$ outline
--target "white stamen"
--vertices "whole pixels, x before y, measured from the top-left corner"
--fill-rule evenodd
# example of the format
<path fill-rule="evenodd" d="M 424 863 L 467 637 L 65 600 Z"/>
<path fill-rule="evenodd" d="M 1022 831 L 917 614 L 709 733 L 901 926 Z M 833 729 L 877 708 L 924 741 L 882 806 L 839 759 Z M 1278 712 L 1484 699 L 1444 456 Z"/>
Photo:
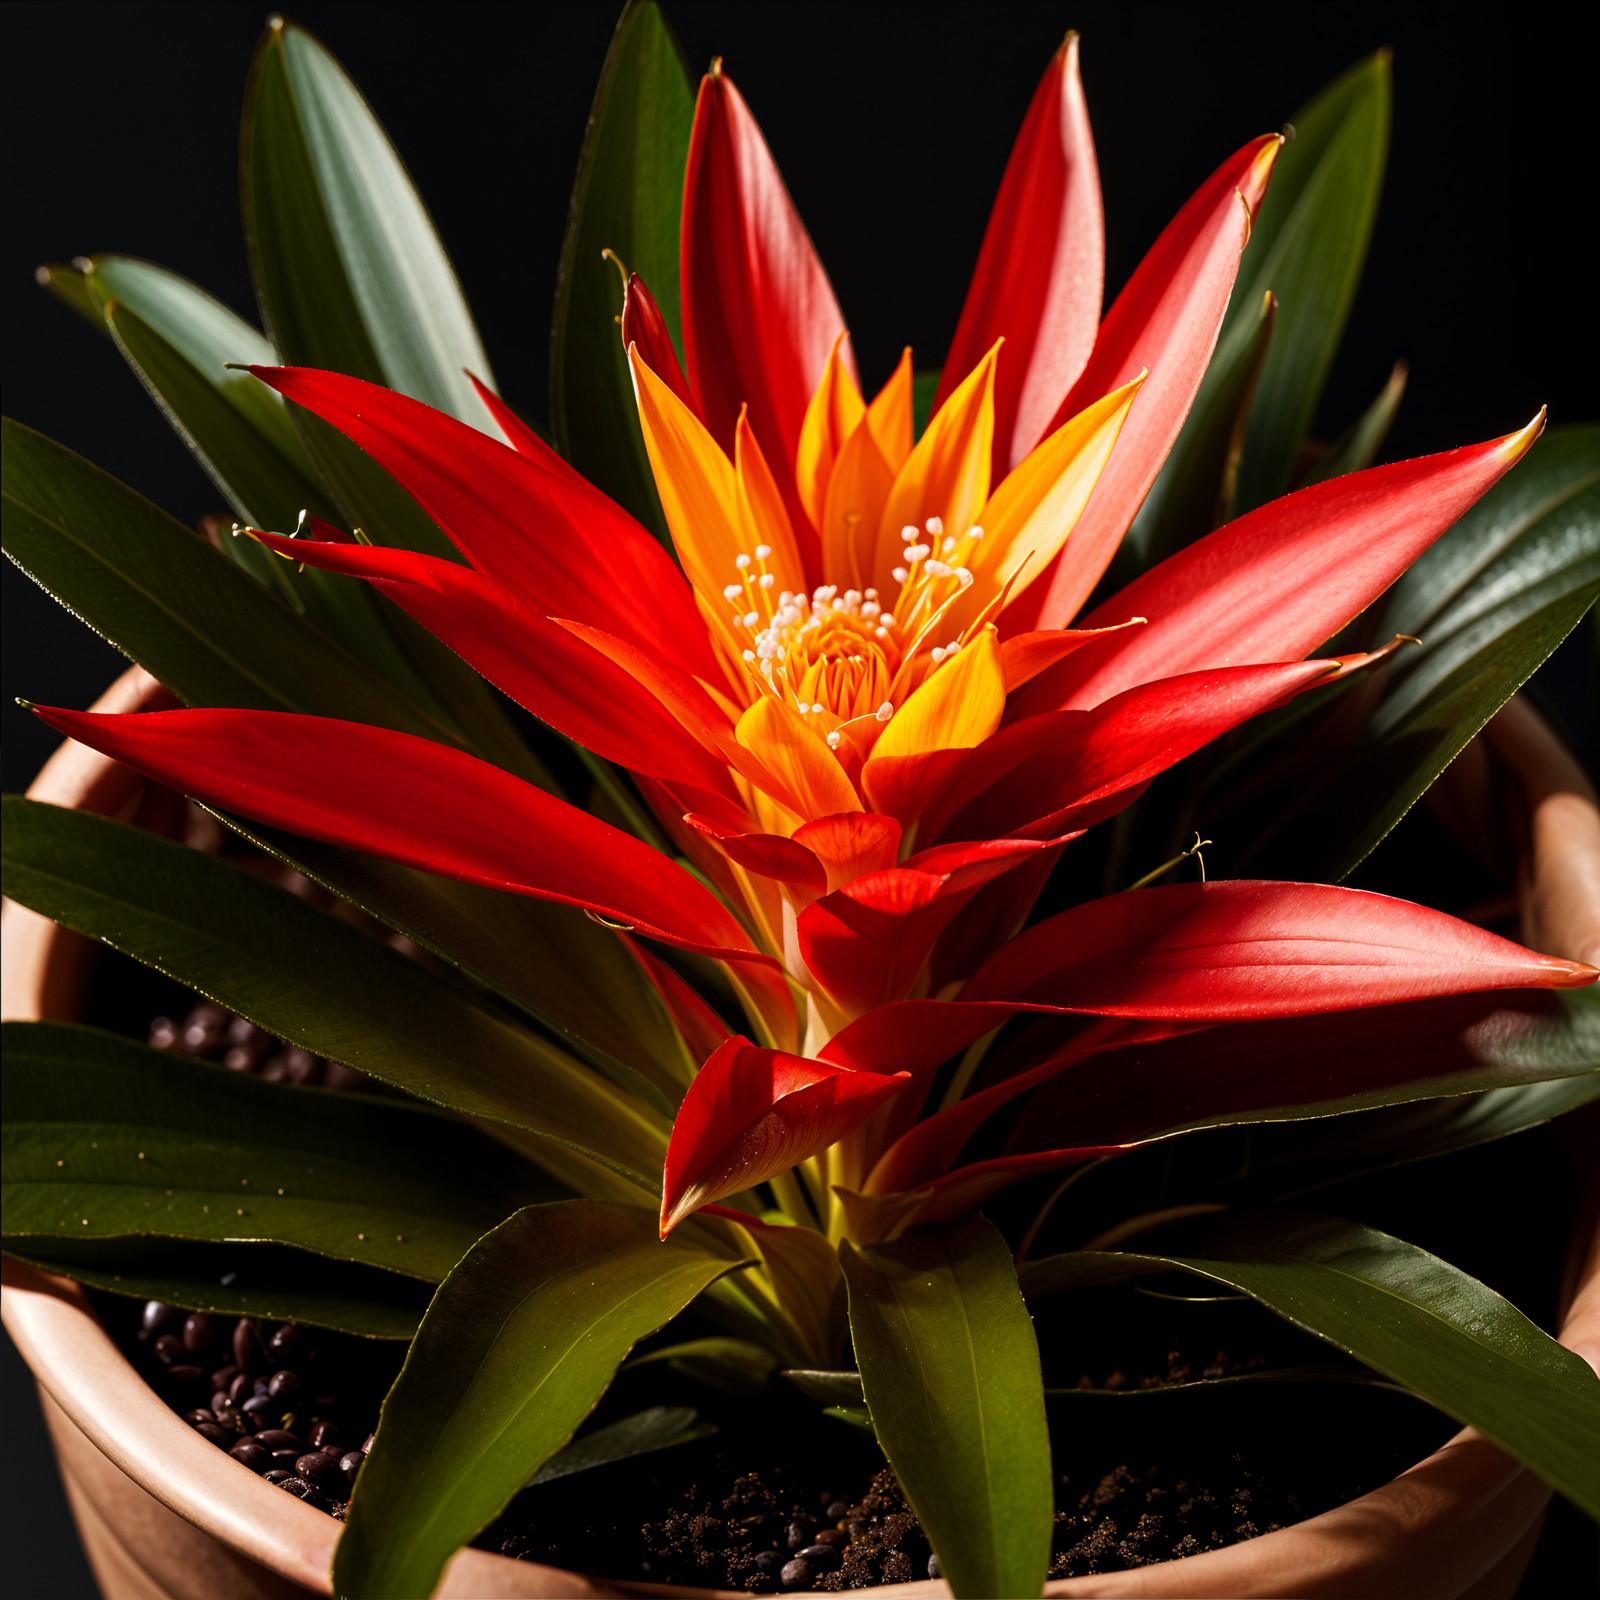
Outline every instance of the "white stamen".
<path fill-rule="evenodd" d="M 871 620 L 879 616 L 882 608 L 875 602 L 869 601 L 861 606 L 860 613 L 864 620 Z"/>
<path fill-rule="evenodd" d="M 896 626 L 896 619 L 892 613 L 883 613 L 880 619 L 881 625 L 886 628 Z"/>
<path fill-rule="evenodd" d="M 748 554 L 740 553 L 735 557 L 735 564 L 738 569 L 742 571 L 746 570 L 752 565 L 751 558 Z"/>
<path fill-rule="evenodd" d="M 878 707 L 874 718 L 880 722 L 888 722 L 894 713 L 894 708 L 891 702 L 886 701 Z"/>
<path fill-rule="evenodd" d="M 950 643 L 946 648 L 945 653 L 947 657 L 953 656 L 958 653 L 961 648 L 960 641 L 956 640 Z"/>
<path fill-rule="evenodd" d="M 815 714 L 821 714 L 825 709 L 823 705 L 819 703 L 814 703 L 810 709 Z"/>
<path fill-rule="evenodd" d="M 887 628 L 880 626 L 874 630 L 874 637 L 881 641 L 885 641 L 890 637 Z"/>
<path fill-rule="evenodd" d="M 875 588 L 869 587 L 863 591 L 864 597 L 867 601 L 876 601 L 879 597 L 879 591 Z"/>
<path fill-rule="evenodd" d="M 916 543 L 920 537 L 919 529 L 912 525 L 906 525 L 900 530 L 903 543 L 912 544 Z"/>
<path fill-rule="evenodd" d="M 742 652 L 743 660 L 748 663 L 754 662 L 757 658 L 754 651 L 747 649 Z"/>
<path fill-rule="evenodd" d="M 967 537 L 974 542 L 981 540 L 984 536 L 984 529 L 978 525 L 974 525 L 968 531 Z"/>
<path fill-rule="evenodd" d="M 936 516 L 926 519 L 924 526 L 927 533 L 936 538 L 942 534 L 943 530 L 942 519 Z"/>
<path fill-rule="evenodd" d="M 772 553 L 772 548 L 768 545 L 762 544 L 755 547 L 755 558 L 759 561 L 765 561 Z"/>
<path fill-rule="evenodd" d="M 923 560 L 931 553 L 931 546 L 924 544 L 919 544 L 906 547 L 904 554 L 905 558 L 910 562 L 914 563 Z"/>
<path fill-rule="evenodd" d="M 757 583 L 762 590 L 770 590 L 775 582 L 775 576 L 771 573 L 767 573 L 760 576 Z"/>
<path fill-rule="evenodd" d="M 892 570 L 892 577 L 897 583 L 904 584 L 909 576 L 909 570 L 905 567 L 897 567 Z"/>
<path fill-rule="evenodd" d="M 933 662 L 936 665 L 942 662 L 946 654 L 945 650 L 939 647 L 934 647 L 930 653 Z"/>
<path fill-rule="evenodd" d="M 832 600 L 838 591 L 836 586 L 824 585 L 816 588 L 813 592 L 812 598 L 815 603 L 825 603 Z"/>
<path fill-rule="evenodd" d="M 957 549 L 958 541 L 953 535 L 945 537 L 942 548 L 942 554 L 947 555 L 952 553 Z"/>
<path fill-rule="evenodd" d="M 952 568 L 952 575 L 958 579 L 963 589 L 969 587 L 974 580 L 973 575 L 966 567 Z"/>
<path fill-rule="evenodd" d="M 742 597 L 744 591 L 742 585 L 730 584 L 725 587 L 723 592 L 726 601 L 733 602 Z"/>
<path fill-rule="evenodd" d="M 744 615 L 741 620 L 743 625 L 748 628 L 754 628 L 760 620 L 758 612 L 753 611 Z"/>
<path fill-rule="evenodd" d="M 757 646 L 757 652 L 763 661 L 768 663 L 778 655 L 780 647 L 777 641 L 769 634 L 762 637 Z"/>
<path fill-rule="evenodd" d="M 935 559 L 930 559 L 925 564 L 925 571 L 932 576 L 942 578 L 950 575 L 952 569 L 943 562 Z"/>
<path fill-rule="evenodd" d="M 842 739 L 840 734 L 837 730 L 827 735 L 827 743 L 830 749 L 836 751 L 840 746 Z"/>
<path fill-rule="evenodd" d="M 844 600 L 846 606 L 853 609 L 860 606 L 863 597 L 860 591 L 850 589 L 845 591 Z"/>

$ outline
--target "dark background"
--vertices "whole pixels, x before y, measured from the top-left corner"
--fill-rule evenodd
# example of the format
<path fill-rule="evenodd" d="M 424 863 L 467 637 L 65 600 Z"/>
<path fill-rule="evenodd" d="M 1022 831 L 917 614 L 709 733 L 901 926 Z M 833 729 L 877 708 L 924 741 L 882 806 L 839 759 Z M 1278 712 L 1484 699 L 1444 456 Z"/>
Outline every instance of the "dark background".
<path fill-rule="evenodd" d="M 1581 240 L 1594 211 L 1593 32 L 1531 7 L 1353 5 L 1285 8 L 1062 3 L 755 5 L 667 0 L 693 70 L 719 53 L 760 119 L 849 317 L 866 384 L 881 382 L 908 341 L 922 366 L 941 361 L 1010 143 L 1039 75 L 1067 27 L 1077 27 L 1106 204 L 1108 303 L 1163 225 L 1220 160 L 1252 136 L 1277 127 L 1336 73 L 1383 44 L 1394 47 L 1395 113 L 1388 178 L 1365 279 L 1316 423 L 1319 435 L 1336 436 L 1377 393 L 1397 356 L 1411 361 L 1411 382 L 1384 458 L 1413 456 L 1512 431 L 1547 403 L 1555 424 L 1596 415 L 1593 253 Z M 8 223 L 0 262 L 6 412 L 87 455 L 189 523 L 224 506 L 108 343 L 33 284 L 36 264 L 103 250 L 142 255 L 185 274 L 253 317 L 235 190 L 237 125 L 246 71 L 267 7 L 214 0 L 204 4 L 8 4 L 0 12 Z M 615 11 L 611 5 L 378 5 L 307 2 L 288 14 L 321 35 L 366 93 L 416 179 L 455 262 L 505 396 L 544 418 L 550 302 L 573 170 Z M 120 669 L 123 660 L 8 566 L 4 580 L 4 786 L 23 789 L 55 740 L 8 697 L 85 707 Z M 5 1344 L 7 1588 L 39 1597 L 92 1595 L 42 1442 L 24 1368 Z M 1587 628 L 1545 673 L 1556 700 L 1575 708 L 1586 680 Z"/>

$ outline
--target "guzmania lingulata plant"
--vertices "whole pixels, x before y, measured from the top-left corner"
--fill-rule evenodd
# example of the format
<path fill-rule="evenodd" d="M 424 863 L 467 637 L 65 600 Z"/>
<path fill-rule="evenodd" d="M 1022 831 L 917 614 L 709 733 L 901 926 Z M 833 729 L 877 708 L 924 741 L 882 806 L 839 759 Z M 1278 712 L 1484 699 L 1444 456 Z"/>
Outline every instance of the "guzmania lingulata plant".
<path fill-rule="evenodd" d="M 720 62 L 695 87 L 658 9 L 630 3 L 617 29 L 581 159 L 556 305 L 551 443 L 501 398 L 449 263 L 384 132 L 334 59 L 306 31 L 274 18 L 249 83 L 241 164 L 245 226 L 266 335 L 163 268 L 107 255 L 41 277 L 111 337 L 230 504 L 240 531 L 208 544 L 59 444 L 5 424 L 6 553 L 170 689 L 179 708 L 118 717 L 38 708 L 49 725 L 173 788 L 421 952 L 416 958 L 226 862 L 105 818 L 6 799 L 6 895 L 167 972 L 281 1037 L 410 1095 L 362 1102 L 357 1140 L 347 1095 L 263 1083 L 64 1023 L 7 1024 L 6 1249 L 86 1282 L 238 1314 L 239 1296 L 182 1269 L 186 1248 L 240 1239 L 360 1264 L 338 1306 L 280 1284 L 281 1314 L 411 1342 L 337 1545 L 336 1593 L 417 1596 L 583 1423 L 633 1346 L 693 1306 L 726 1329 L 697 1359 L 776 1370 L 874 1432 L 959 1596 L 1039 1593 L 1052 1540 L 1051 1443 L 1030 1299 L 1175 1269 L 1256 1299 L 1484 1433 L 1594 1513 L 1600 1388 L 1589 1369 L 1483 1284 L 1406 1242 L 1330 1215 L 1181 1194 L 1088 1248 L 1033 1259 L 977 1209 L 1008 1186 L 1232 1125 L 1369 1119 L 1344 1171 L 1515 1131 L 1596 1097 L 1596 972 L 1412 903 L 1338 886 L 1600 593 L 1600 430 L 1543 425 L 1425 458 L 1371 467 L 1403 378 L 1330 450 L 1305 438 L 1367 247 L 1387 145 L 1388 58 L 1374 56 L 1205 178 L 1102 316 L 1103 216 L 1074 36 L 1049 63 L 1009 160 L 951 347 L 936 374 L 903 359 L 875 396 L 862 394 L 844 316 L 752 114 Z M 531 744 L 479 676 L 542 724 Z M 1185 847 L 1214 831 L 1209 880 Z M 1096 849 L 1101 893 L 1070 868 Z M 437 1285 L 421 1315 L 402 1288 Z"/>

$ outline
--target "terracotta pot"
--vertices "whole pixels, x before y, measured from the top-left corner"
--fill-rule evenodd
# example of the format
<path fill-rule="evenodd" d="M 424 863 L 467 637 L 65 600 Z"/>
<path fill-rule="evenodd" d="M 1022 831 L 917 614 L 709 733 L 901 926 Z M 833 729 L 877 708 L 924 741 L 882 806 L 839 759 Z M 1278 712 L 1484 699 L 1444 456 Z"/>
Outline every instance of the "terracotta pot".
<path fill-rule="evenodd" d="M 202 1439 L 147 1386 L 103 1328 L 78 1285 L 4 1261 L 4 1323 L 35 1374 L 74 1516 L 102 1591 L 112 1600 L 270 1600 L 330 1593 L 328 1572 L 340 1524 L 269 1485 Z M 1540 1535 L 1549 1489 L 1469 1427 L 1390 1484 L 1325 1514 L 1223 1550 L 1118 1574 L 1050 1582 L 1049 1596 L 1358 1596 L 1379 1600 L 1497 1600 L 1514 1594 Z M 1600 815 L 1587 780 L 1532 710 L 1517 703 L 1498 717 L 1446 799 L 1455 804 L 1498 763 L 1522 774 L 1522 802 L 1506 837 L 1526 839 L 1522 876 L 1525 926 L 1547 952 L 1593 959 L 1600 948 L 1600 888 L 1600 834 Z M 80 1008 L 91 945 L 10 903 L 4 908 L 4 1017 L 69 1019 Z M 177 829 L 183 810 L 168 793 L 105 758 L 69 743 L 56 753 L 28 793 L 34 798 Z M 443 1597 L 705 1596 L 724 1593 L 597 1579 L 466 1549 L 452 1559 L 437 1594 Z M 1562 1341 L 1600 1369 L 1600 1241 L 1592 1192 L 1580 1217 L 1564 1302 Z M 163 702 L 161 687 L 136 667 L 116 682 L 96 710 L 150 709 Z M 943 1581 L 927 1581 L 867 1591 L 884 1597 L 947 1595 Z"/>

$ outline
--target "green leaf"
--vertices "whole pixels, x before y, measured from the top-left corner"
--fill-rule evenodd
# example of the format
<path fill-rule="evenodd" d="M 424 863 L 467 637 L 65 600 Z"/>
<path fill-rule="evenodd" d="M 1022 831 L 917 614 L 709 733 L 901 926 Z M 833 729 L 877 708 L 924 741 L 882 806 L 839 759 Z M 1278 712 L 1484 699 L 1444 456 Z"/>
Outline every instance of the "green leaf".
<path fill-rule="evenodd" d="M 682 340 L 679 319 L 679 232 L 685 169 L 695 106 L 694 88 L 677 41 L 657 4 L 630 0 L 619 21 L 600 77 L 578 166 L 560 265 L 551 346 L 551 417 L 558 446 L 575 467 L 670 545 L 670 539 L 644 445 L 628 367 L 618 328 L 624 292 L 619 263 L 640 276 L 658 305 L 681 358 Z M 618 262 L 602 258 L 608 249 Z"/>
<path fill-rule="evenodd" d="M 4 1240 L 5 1252 L 44 1270 L 114 1293 L 237 1318 L 243 1316 L 300 1322 L 379 1339 L 408 1340 L 414 1335 L 430 1298 L 431 1288 L 415 1279 L 282 1246 L 201 1242 L 154 1236 L 139 1236 L 104 1240 L 30 1237 Z"/>
<path fill-rule="evenodd" d="M 89 289 L 82 269 L 76 264 L 52 262 L 41 264 L 35 271 L 36 282 L 101 332 L 106 333 L 102 310 L 96 298 Z"/>
<path fill-rule="evenodd" d="M 279 1243 L 437 1283 L 479 1238 L 519 1206 L 549 1197 L 549 1187 L 528 1165 L 455 1119 L 393 1101 L 278 1085 L 84 1027 L 7 1021 L 4 1026 L 6 1114 L 3 1133 L 5 1234 L 89 1239 L 147 1233 L 200 1240 Z"/>
<path fill-rule="evenodd" d="M 851 1332 L 871 1421 L 909 1504 L 918 1513 L 955 1596 L 1024 1596 L 1041 1592 L 1050 1556 L 1054 1501 L 1038 1349 L 1010 1253 L 998 1231 L 979 1214 L 958 1225 L 913 1229 L 896 1242 L 860 1249 L 842 1243 L 839 1256 L 848 1286 Z"/>
<path fill-rule="evenodd" d="M 1028 1295 L 1117 1281 L 1174 1268 L 1244 1291 L 1285 1319 L 1352 1355 L 1461 1422 L 1476 1427 L 1591 1515 L 1600 1515 L 1600 1459 L 1592 1445 L 1600 1433 L 1600 1383 L 1584 1360 L 1561 1347 L 1500 1296 L 1456 1268 L 1413 1246 L 1358 1223 L 1288 1211 L 1268 1210 L 1217 1215 L 1162 1234 L 1160 1248 L 1138 1252 L 1081 1252 L 1048 1258 L 1022 1269 Z"/>
<path fill-rule="evenodd" d="M 838 1406 L 865 1405 L 865 1399 L 859 1371 L 824 1371 L 804 1369 L 785 1369 L 781 1375 L 810 1398 L 829 1405 Z"/>
<path fill-rule="evenodd" d="M 725 1393 L 737 1396 L 749 1396 L 759 1392 L 778 1365 L 778 1358 L 767 1347 L 742 1339 L 724 1336 L 711 1336 L 653 1350 L 627 1363 L 629 1368 L 664 1361 L 676 1372 Z"/>
<path fill-rule="evenodd" d="M 437 1292 L 389 1398 L 333 1563 L 333 1591 L 372 1600 L 429 1595 L 452 1552 L 493 1520 L 536 1470 L 567 1442 L 603 1393 L 633 1344 L 666 1323 L 735 1264 L 658 1237 L 658 1219 L 645 1210 L 580 1201 L 524 1209 L 482 1240 Z"/>
<path fill-rule="evenodd" d="M 716 1425 L 698 1420 L 698 1412 L 688 1407 L 655 1406 L 582 1436 L 555 1453 L 527 1482 L 527 1489 L 616 1461 L 651 1453 L 718 1433 Z"/>
<path fill-rule="evenodd" d="M 913 433 L 915 439 L 920 439 L 931 417 L 933 403 L 942 373 L 942 368 L 917 371 L 913 373 Z"/>
<path fill-rule="evenodd" d="M 1293 116 L 1295 136 L 1281 151 L 1242 263 L 1228 325 L 1253 315 L 1265 292 L 1275 292 L 1281 307 L 1246 429 L 1238 476 L 1237 509 L 1245 512 L 1286 492 L 1342 334 L 1365 260 L 1381 189 L 1391 122 L 1390 52 L 1385 49 L 1353 66 Z"/>
<path fill-rule="evenodd" d="M 1227 520 L 1244 421 L 1273 333 L 1277 302 L 1269 292 L 1260 298 L 1254 318 L 1239 318 L 1221 339 L 1177 441 L 1117 553 L 1104 585 L 1111 593 Z"/>
<path fill-rule="evenodd" d="M 20 903 L 181 980 L 289 1043 L 345 1063 L 434 1104 L 529 1130 L 606 1164 L 647 1193 L 657 1192 L 669 1124 L 558 1049 L 481 1006 L 462 986 L 432 974 L 393 949 L 244 870 L 125 825 L 80 812 L 9 796 L 4 799 L 4 892 Z"/>
<path fill-rule="evenodd" d="M 1543 1124 L 1600 1097 L 1600 1055 L 1590 1056 L 1589 1071 L 1574 1077 L 1375 1109 L 1324 1121 L 1262 1125 L 1251 1130 L 1247 1168 L 1240 1174 L 1233 1194 L 1257 1196 L 1260 1200 L 1283 1200 L 1367 1172 L 1473 1147 Z M 1599 997 L 1588 1001 L 1591 1011 L 1600 1006 Z"/>
<path fill-rule="evenodd" d="M 357 721 L 436 739 L 450 739 L 449 731 L 202 540 L 114 478 L 64 447 L 8 418 L 3 423 L 4 552 L 43 588 L 191 705 L 291 711 Z"/>
<path fill-rule="evenodd" d="M 241 138 L 240 181 L 247 244 L 267 326 L 285 361 L 344 373 L 381 384 L 489 431 L 493 423 L 466 376 L 467 369 L 492 388 L 488 361 L 455 274 L 421 199 L 378 120 L 336 59 L 306 30 L 274 17 L 251 65 Z"/>
<path fill-rule="evenodd" d="M 1550 654 L 1600 596 L 1600 427 L 1588 426 L 1551 438 L 1556 448 L 1530 457 L 1446 534 L 1399 584 L 1378 625 L 1421 636 L 1424 645 L 1399 651 L 1363 740 L 1329 775 L 1315 799 L 1293 822 L 1268 858 L 1275 863 L 1292 851 L 1315 864 L 1310 876 L 1329 882 L 1345 877 L 1374 848 L 1456 755 Z M 1510 509 L 1540 491 L 1538 502 L 1517 518 Z"/>
<path fill-rule="evenodd" d="M 1409 368 L 1405 361 L 1397 361 L 1386 384 L 1369 407 L 1345 433 L 1329 447 L 1327 453 L 1295 487 L 1301 488 L 1364 469 L 1372 464 L 1392 424 L 1404 394 Z"/>
<path fill-rule="evenodd" d="M 620 1083 L 629 1069 L 644 1075 L 659 1097 L 634 1089 L 670 1117 L 696 1068 L 659 995 L 617 933 L 593 921 L 576 908 L 463 883 L 276 830 L 221 812 L 213 812 L 234 832 L 526 1010 L 578 1054 Z"/>

